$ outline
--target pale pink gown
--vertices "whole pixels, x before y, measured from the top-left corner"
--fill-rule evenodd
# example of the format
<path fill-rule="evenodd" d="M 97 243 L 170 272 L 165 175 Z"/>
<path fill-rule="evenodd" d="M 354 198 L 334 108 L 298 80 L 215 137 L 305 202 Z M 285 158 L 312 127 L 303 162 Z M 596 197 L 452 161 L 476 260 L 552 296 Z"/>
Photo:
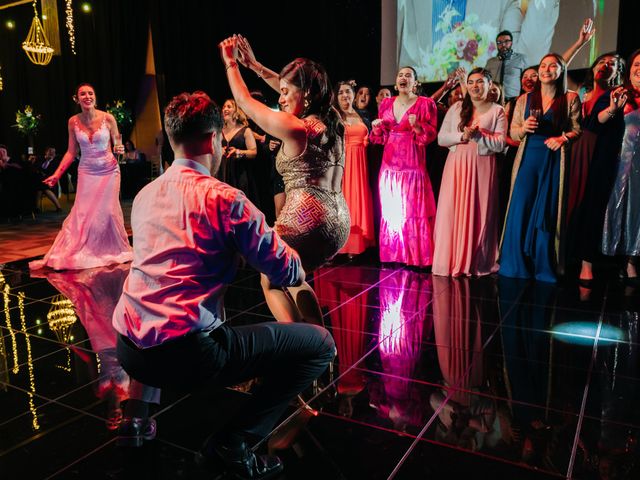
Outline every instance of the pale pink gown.
<path fill-rule="evenodd" d="M 101 125 L 90 138 L 87 132 L 79 127 L 77 121 L 74 117 L 74 128 L 76 139 L 82 151 L 78 169 L 78 182 L 75 202 L 52 246 L 42 260 L 30 262 L 30 269 L 47 267 L 57 270 L 84 269 L 132 261 L 132 250 L 125 230 L 122 210 L 119 202 L 120 174 L 118 163 L 110 149 L 110 131 L 104 118 Z"/>
<path fill-rule="evenodd" d="M 437 128 L 437 115 L 435 101 L 426 97 L 419 97 L 398 122 L 394 119 L 393 104 L 397 97 L 382 100 L 379 110 L 379 118 L 383 121 L 381 134 L 370 133 L 371 143 L 384 144 L 384 151 L 379 177 L 379 187 L 381 208 L 380 241 L 380 261 L 385 262 L 397 262 L 420 267 L 431 266 L 433 258 L 433 229 L 436 206 L 431 184 L 426 168 L 426 145 L 435 139 Z M 416 134 L 408 119 L 411 114 L 416 115 L 416 123 L 422 127 L 422 133 Z"/>
<path fill-rule="evenodd" d="M 498 271 L 497 259 L 499 238 L 498 233 L 498 198 L 499 194 L 495 153 L 502 151 L 505 146 L 506 120 L 503 108 L 496 104 L 475 120 L 479 127 L 479 132 L 471 141 L 465 144 L 460 139 L 462 133 L 459 129 L 461 101 L 452 106 L 445 117 L 438 137 L 439 145 L 450 148 L 443 173 L 434 232 L 435 248 L 432 272 L 436 275 L 486 275 Z"/>

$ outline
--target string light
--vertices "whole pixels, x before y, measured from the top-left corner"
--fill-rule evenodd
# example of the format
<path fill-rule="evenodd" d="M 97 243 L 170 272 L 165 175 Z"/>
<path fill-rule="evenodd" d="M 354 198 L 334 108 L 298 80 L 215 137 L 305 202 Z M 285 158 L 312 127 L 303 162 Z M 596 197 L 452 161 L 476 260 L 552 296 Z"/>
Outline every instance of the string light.
<path fill-rule="evenodd" d="M 29 381 L 29 390 L 28 394 L 29 398 L 29 407 L 32 417 L 32 426 L 33 430 L 39 430 L 40 428 L 38 421 L 37 413 L 34 401 L 34 397 L 36 392 L 34 371 L 30 338 L 30 334 L 27 333 L 26 318 L 24 312 L 24 306 L 25 292 L 19 292 L 18 297 L 19 313 L 22 332 L 24 333 L 27 347 L 27 362 Z"/>
<path fill-rule="evenodd" d="M 10 311 L 10 298 L 9 294 L 10 286 L 6 283 L 3 290 L 4 304 L 5 322 L 9 332 L 11 338 L 13 357 L 13 365 L 12 372 L 15 374 L 19 373 L 19 365 L 17 349 L 17 343 L 14 331 L 11 324 Z"/>
<path fill-rule="evenodd" d="M 65 10 L 66 16 L 66 20 L 65 24 L 68 32 L 69 40 L 71 48 L 73 55 L 76 55 L 75 44 L 75 31 L 74 26 L 73 11 L 72 0 L 66 0 L 66 5 Z"/>

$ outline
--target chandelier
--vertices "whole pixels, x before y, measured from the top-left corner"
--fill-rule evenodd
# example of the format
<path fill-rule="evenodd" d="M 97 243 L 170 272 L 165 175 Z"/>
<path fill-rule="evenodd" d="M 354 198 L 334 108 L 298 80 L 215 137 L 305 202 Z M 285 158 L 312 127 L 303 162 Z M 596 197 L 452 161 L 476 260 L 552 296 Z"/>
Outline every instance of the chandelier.
<path fill-rule="evenodd" d="M 36 4 L 36 0 L 33 1 L 34 14 L 35 14 L 26 40 L 22 43 L 22 47 L 25 51 L 30 61 L 37 65 L 46 65 L 51 61 L 54 51 L 49 42 L 45 34 L 42 24 L 39 19 Z"/>
<path fill-rule="evenodd" d="M 70 331 L 77 318 L 72 302 L 63 295 L 56 295 L 51 301 L 51 306 L 47 315 L 47 320 L 49 327 L 55 334 L 59 342 L 64 343 L 69 343 L 71 334 Z"/>

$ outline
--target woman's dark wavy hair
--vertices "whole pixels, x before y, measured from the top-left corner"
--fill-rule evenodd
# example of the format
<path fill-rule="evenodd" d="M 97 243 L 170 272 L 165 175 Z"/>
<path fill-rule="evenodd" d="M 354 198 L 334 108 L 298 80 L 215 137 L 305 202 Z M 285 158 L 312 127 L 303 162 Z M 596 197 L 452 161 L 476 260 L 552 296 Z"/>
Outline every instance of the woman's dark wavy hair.
<path fill-rule="evenodd" d="M 473 115 L 473 109 L 474 107 L 468 90 L 463 99 L 461 108 L 460 115 L 461 120 L 458 126 L 459 131 L 463 131 L 464 127 L 468 126 L 471 122 Z M 479 74 L 485 77 L 490 84 L 492 81 L 492 74 L 487 70 L 480 67 L 476 67 L 469 72 L 467 79 L 472 75 Z"/>
<path fill-rule="evenodd" d="M 338 136 L 343 137 L 344 129 L 339 113 L 333 106 L 334 95 L 328 75 L 324 67 L 317 62 L 304 58 L 296 58 L 282 69 L 280 77 L 301 90 L 304 103 L 304 110 L 300 115 L 301 119 L 311 115 L 317 115 L 327 127 L 327 133 L 331 145 Z"/>
<path fill-rule="evenodd" d="M 624 78 L 624 85 L 628 92 L 628 103 L 632 106 L 634 110 L 639 107 L 638 100 L 634 95 L 635 89 L 631 83 L 630 77 L 631 75 L 631 67 L 634 61 L 640 54 L 640 49 L 633 52 L 628 58 L 627 64 L 629 68 L 625 73 Z"/>
<path fill-rule="evenodd" d="M 556 53 L 548 53 L 541 58 L 540 65 L 545 58 L 552 57 L 561 65 L 562 71 L 555 83 L 556 89 L 554 100 L 551 107 L 553 110 L 553 125 L 555 129 L 560 129 L 566 121 L 568 116 L 567 101 L 567 95 L 568 90 L 567 79 L 567 65 L 563 57 Z M 530 109 L 538 109 L 543 112 L 541 88 L 541 82 L 539 78 L 533 92 L 531 92 Z"/>
<path fill-rule="evenodd" d="M 610 82 L 609 87 L 615 87 L 621 85 L 624 77 L 626 64 L 623 58 L 615 52 L 608 52 L 597 57 L 588 70 L 585 76 L 583 84 L 587 92 L 593 90 L 595 80 L 593 70 L 599 61 L 606 57 L 612 57 L 616 59 L 617 63 L 617 73 Z"/>
<path fill-rule="evenodd" d="M 357 84 L 354 79 L 348 80 L 341 80 L 337 82 L 334 88 L 334 101 L 333 105 L 343 121 L 346 119 L 346 115 L 344 113 L 341 109 L 338 103 L 338 94 L 341 87 L 345 85 L 349 86 L 354 93 L 354 98 L 355 95 Z M 370 128 L 369 121 L 363 117 L 363 113 L 367 113 L 367 110 L 362 110 L 355 108 L 354 104 L 354 110 L 365 124 L 369 130 Z"/>

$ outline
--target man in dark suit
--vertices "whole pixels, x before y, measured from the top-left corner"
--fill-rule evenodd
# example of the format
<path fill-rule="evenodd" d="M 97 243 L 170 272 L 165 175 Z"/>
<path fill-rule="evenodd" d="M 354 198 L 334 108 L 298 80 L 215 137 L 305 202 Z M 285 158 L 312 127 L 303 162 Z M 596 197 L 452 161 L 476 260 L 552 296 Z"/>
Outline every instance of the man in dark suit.
<path fill-rule="evenodd" d="M 61 206 L 58 200 L 58 193 L 61 189 L 58 183 L 52 188 L 49 187 L 41 181 L 53 175 L 60 163 L 60 158 L 56 154 L 56 148 L 49 146 L 45 151 L 43 160 L 35 165 L 36 172 L 40 182 L 37 188 L 41 195 L 45 195 L 54 205 L 56 208 L 56 212 L 61 212 Z"/>

